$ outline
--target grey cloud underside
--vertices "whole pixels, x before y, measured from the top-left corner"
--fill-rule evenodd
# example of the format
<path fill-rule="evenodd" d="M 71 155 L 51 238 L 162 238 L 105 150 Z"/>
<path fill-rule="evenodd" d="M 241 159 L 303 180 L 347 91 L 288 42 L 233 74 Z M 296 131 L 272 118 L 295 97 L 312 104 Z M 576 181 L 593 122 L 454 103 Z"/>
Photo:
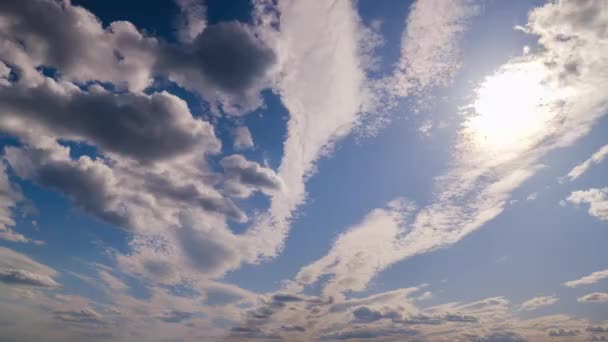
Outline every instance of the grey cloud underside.
<path fill-rule="evenodd" d="M 86 92 L 71 89 L 67 91 L 60 89 L 51 80 L 37 87 L 29 88 L 15 86 L 5 88 L 0 91 L 0 129 L 20 135 L 22 130 L 37 128 L 42 132 L 62 138 L 85 141 L 99 147 L 103 151 L 120 154 L 144 162 L 170 158 L 190 152 L 197 147 L 203 150 L 218 151 L 221 144 L 214 135 L 212 126 L 200 120 L 193 119 L 186 105 L 181 99 L 164 92 L 150 95 L 126 93 L 122 94 L 113 94 L 100 89 Z"/>
<path fill-rule="evenodd" d="M 10 285 L 27 286 L 54 288 L 59 287 L 59 284 L 50 277 L 45 275 L 37 274 L 26 270 L 16 269 L 5 269 L 0 271 L 0 282 Z"/>
<path fill-rule="evenodd" d="M 220 90 L 230 94 L 241 95 L 249 90 L 259 80 L 263 78 L 268 70 L 276 61 L 275 53 L 258 39 L 247 25 L 235 21 L 233 22 L 223 22 L 208 27 L 189 44 L 184 46 L 168 46 L 162 50 L 159 60 L 159 69 L 170 75 L 175 74 L 178 78 L 193 72 L 198 74 Z"/>
<path fill-rule="evenodd" d="M 85 83 L 94 80 L 111 83 L 131 90 L 140 91 L 151 85 L 154 77 L 166 77 L 182 86 L 198 93 L 211 102 L 225 103 L 224 110 L 228 112 L 254 109 L 261 104 L 258 93 L 269 84 L 269 71 L 277 60 L 275 53 L 254 31 L 249 25 L 236 22 L 225 22 L 207 27 L 201 22 L 189 27 L 188 38 L 176 45 L 144 34 L 128 22 L 113 22 L 105 29 L 99 20 L 91 13 L 80 7 L 53 0 L 22 1 L 8 0 L 0 4 L 0 18 L 6 19 L 1 28 L 5 34 L 4 43 L 12 42 L 16 46 L 22 47 L 36 67 L 40 65 L 57 69 L 59 76 L 69 80 Z M 16 61 L 12 53 L 0 53 L 0 60 L 15 67 L 17 73 L 21 72 L 21 61 Z"/>

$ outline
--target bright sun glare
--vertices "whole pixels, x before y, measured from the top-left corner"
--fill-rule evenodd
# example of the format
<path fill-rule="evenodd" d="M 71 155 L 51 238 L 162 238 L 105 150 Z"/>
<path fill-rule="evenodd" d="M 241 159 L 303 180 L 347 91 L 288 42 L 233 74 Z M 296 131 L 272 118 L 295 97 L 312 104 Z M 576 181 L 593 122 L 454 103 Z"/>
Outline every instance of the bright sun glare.
<path fill-rule="evenodd" d="M 524 150 L 543 137 L 548 124 L 555 114 L 549 107 L 557 98 L 558 94 L 545 82 L 546 70 L 542 63 L 522 62 L 511 65 L 486 78 L 477 91 L 477 97 L 472 106 L 475 114 L 465 122 L 465 131 L 472 139 L 476 148 L 486 152 L 516 153 Z"/>

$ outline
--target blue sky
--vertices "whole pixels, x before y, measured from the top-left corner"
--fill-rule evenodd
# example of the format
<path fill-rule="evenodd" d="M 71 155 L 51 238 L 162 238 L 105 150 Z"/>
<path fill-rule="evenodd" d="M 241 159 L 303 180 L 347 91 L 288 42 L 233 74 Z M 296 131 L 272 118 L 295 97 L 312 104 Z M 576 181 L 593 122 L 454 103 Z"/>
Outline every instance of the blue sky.
<path fill-rule="evenodd" d="M 608 84 L 608 5 L 604 0 L 518 1 L 474 0 L 359 1 L 183 0 L 132 1 L 9 0 L 0 4 L 0 305 L 0 341 L 238 341 L 261 340 L 310 341 L 597 341 L 608 340 L 608 193 L 607 174 Z"/>

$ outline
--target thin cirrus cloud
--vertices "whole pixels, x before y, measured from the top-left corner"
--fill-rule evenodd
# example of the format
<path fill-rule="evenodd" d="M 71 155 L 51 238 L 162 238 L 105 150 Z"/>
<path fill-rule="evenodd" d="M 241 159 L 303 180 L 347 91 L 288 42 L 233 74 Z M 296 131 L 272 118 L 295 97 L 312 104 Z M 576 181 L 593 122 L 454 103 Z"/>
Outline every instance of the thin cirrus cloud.
<path fill-rule="evenodd" d="M 509 54 L 485 78 L 459 81 L 460 70 L 477 71 L 467 61 L 463 41 L 480 38 L 478 25 L 494 4 L 473 0 L 416 0 L 403 6 L 403 13 L 376 2 L 279 0 L 252 0 L 246 20 L 217 20 L 218 2 L 175 0 L 171 5 L 173 31 L 163 33 L 125 20 L 112 22 L 77 0 L 8 0 L 0 3 L 0 136 L 2 158 L 0 185 L 0 336 L 9 340 L 192 340 L 215 341 L 282 340 L 370 340 L 541 341 L 549 338 L 602 340 L 608 337 L 608 331 L 595 315 L 559 313 L 571 292 L 558 296 L 535 296 L 552 290 L 532 288 L 523 302 L 513 302 L 514 292 L 501 284 L 477 289 L 476 265 L 449 260 L 465 271 L 456 281 L 446 279 L 438 255 L 438 266 L 410 278 L 408 260 L 456 244 L 499 216 L 519 190 L 529 193 L 527 207 L 537 196 L 523 186 L 546 168 L 547 156 L 588 136 L 608 111 L 608 47 L 606 3 L 600 0 L 532 3 L 518 34 L 531 43 L 522 55 Z M 400 114 L 420 128 L 424 138 L 408 125 L 398 135 L 413 134 L 429 147 L 446 146 L 448 158 L 442 168 L 430 169 L 417 159 L 413 162 L 432 178 L 428 196 L 394 186 L 403 180 L 385 179 L 392 190 L 371 196 L 367 202 L 345 202 L 330 209 L 332 217 L 308 218 L 308 211 L 317 196 L 332 195 L 321 161 L 341 152 L 340 147 L 355 138 L 390 140 L 392 124 L 399 126 Z M 563 203 L 588 206 L 591 225 L 608 218 L 606 188 L 572 191 Z M 568 173 L 568 180 L 576 180 L 608 155 L 605 146 Z M 561 284 L 570 288 L 601 283 L 608 275 L 605 270 Z M 50 193 L 60 194 L 68 206 L 87 215 L 61 214 L 49 206 Z M 453 116 L 440 123 L 422 115 L 432 106 L 451 108 Z M 604 291 L 579 296 L 576 305 L 605 305 L 608 299 Z M 418 148 L 403 147 L 401 154 L 382 157 L 408 162 Z M 405 267 L 399 279 L 382 279 L 381 274 L 390 268 Z M 287 114 L 275 113 L 267 100 L 280 102 Z M 36 206 L 40 206 L 40 224 L 29 223 Z M 451 88 L 453 84 L 465 84 L 468 97 Z M 365 196 L 355 184 L 346 195 Z M 277 145 L 267 151 L 268 137 L 278 137 Z M 369 157 L 363 148 L 356 156 L 364 164 Z M 258 125 L 266 120 L 281 124 L 273 128 Z M 350 165 L 342 165 L 333 173 L 350 172 Z M 335 235 L 333 241 L 320 241 L 323 234 Z M 508 273 L 503 263 L 491 268 Z M 459 298 L 452 285 L 465 290 Z M 107 225 L 89 224 L 94 219 Z"/>
<path fill-rule="evenodd" d="M 608 155 L 608 145 L 604 145 L 589 158 L 573 168 L 566 176 L 571 182 L 582 176 L 586 172 L 593 166 L 601 163 Z"/>

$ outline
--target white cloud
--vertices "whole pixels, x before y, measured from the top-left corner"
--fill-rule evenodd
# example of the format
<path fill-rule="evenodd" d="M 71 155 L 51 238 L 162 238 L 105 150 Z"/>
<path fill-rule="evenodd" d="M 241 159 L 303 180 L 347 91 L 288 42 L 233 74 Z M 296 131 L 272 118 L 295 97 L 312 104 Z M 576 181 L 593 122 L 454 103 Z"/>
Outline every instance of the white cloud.
<path fill-rule="evenodd" d="M 287 137 L 284 143 L 284 155 L 277 173 L 286 186 L 284 191 L 273 195 L 269 212 L 258 217 L 251 231 L 247 233 L 253 241 L 257 241 L 259 253 L 266 256 L 275 256 L 281 249 L 294 212 L 306 199 L 305 181 L 315 170 L 316 160 L 330 152 L 335 143 L 350 133 L 356 124 L 361 107 L 365 76 L 361 66 L 358 41 L 360 30 L 359 18 L 352 2 L 340 0 L 332 3 L 304 1 L 282 1 L 277 5 L 280 16 L 280 32 L 276 32 L 275 42 L 282 74 L 277 86 L 278 93 L 290 116 L 287 126 Z"/>
<path fill-rule="evenodd" d="M 401 57 L 395 79 L 396 92 L 401 96 L 407 96 L 411 91 L 418 92 L 426 88 L 449 83 L 460 66 L 460 53 L 459 42 L 472 17 L 478 13 L 479 9 L 473 0 L 452 0 L 448 1 L 436 0 L 418 0 L 412 6 L 406 21 L 406 28 L 403 33 L 401 47 Z"/>
<path fill-rule="evenodd" d="M 178 37 L 184 42 L 191 42 L 204 30 L 207 25 L 206 14 L 206 8 L 203 0 L 176 0 L 175 2 L 179 7 L 181 12 L 178 18 Z"/>
<path fill-rule="evenodd" d="M 432 204 L 419 210 L 410 223 L 402 220 L 399 211 L 375 209 L 361 223 L 340 236 L 327 255 L 301 270 L 296 279 L 303 285 L 311 284 L 325 274 L 333 275 L 324 291 L 340 292 L 364 289 L 376 274 L 395 262 L 453 244 L 484 225 L 502 212 L 513 191 L 543 167 L 539 160 L 549 151 L 571 144 L 588 132 L 593 124 L 608 111 L 608 96 L 599 90 L 608 85 L 608 78 L 598 77 L 608 69 L 608 59 L 603 51 L 608 51 L 608 39 L 600 23 L 608 21 L 578 21 L 579 17 L 591 12 L 571 1 L 563 1 L 558 4 L 549 3 L 532 11 L 529 18 L 529 30 L 537 36 L 546 49 L 537 54 L 514 59 L 503 66 L 493 75 L 486 78 L 478 90 L 479 98 L 472 107 L 472 113 L 465 117 L 460 144 L 456 148 L 451 169 L 436 179 L 437 194 Z M 588 2 L 594 13 L 606 14 L 606 2 Z M 564 47 L 575 43 L 588 47 L 574 56 L 570 55 L 573 49 Z M 536 76 L 541 88 L 533 91 L 551 96 L 530 96 L 527 86 L 537 87 Z M 511 111 L 504 109 L 512 103 L 524 117 L 514 118 Z M 573 57 L 580 66 L 577 72 L 567 72 Z M 360 238 L 360 233 L 374 231 L 375 236 Z M 497 134 L 506 126 L 510 135 Z M 573 37 L 566 41 L 555 38 L 563 35 Z M 602 207 L 596 205 L 592 211 L 598 215 Z M 489 141 L 482 137 L 490 135 L 499 140 Z M 528 117 L 533 114 L 537 122 L 530 122 Z M 360 241 L 376 241 L 368 245 Z M 505 96 L 504 89 L 509 89 L 509 96 Z M 374 224 L 378 219 L 381 224 Z"/>
<path fill-rule="evenodd" d="M 520 305 L 520 309 L 527 311 L 534 310 L 538 308 L 548 306 L 553 304 L 557 302 L 559 299 L 555 297 L 551 296 L 542 296 L 540 297 L 535 297 L 528 300 L 524 302 Z"/>
<path fill-rule="evenodd" d="M 595 302 L 599 303 L 608 302 L 608 293 L 598 292 L 594 292 L 596 293 L 591 293 L 578 298 L 577 301 L 580 302 Z"/>
<path fill-rule="evenodd" d="M 572 192 L 566 200 L 571 203 L 578 205 L 585 204 L 589 205 L 588 213 L 592 216 L 597 218 L 601 220 L 608 220 L 608 188 L 597 189 L 593 188 L 592 189 L 581 191 L 576 191 Z"/>
<path fill-rule="evenodd" d="M 241 150 L 248 149 L 254 147 L 254 143 L 251 134 L 250 130 L 245 126 L 240 126 L 235 128 L 233 132 L 234 137 L 234 141 L 233 143 L 235 150 Z"/>
<path fill-rule="evenodd" d="M 597 151 L 588 159 L 576 166 L 568 173 L 567 178 L 572 181 L 578 178 L 584 174 L 590 168 L 594 165 L 600 164 L 608 155 L 608 145 L 605 145 Z"/>
<path fill-rule="evenodd" d="M 599 271 L 591 273 L 591 274 L 575 280 L 565 282 L 563 285 L 568 287 L 572 287 L 572 288 L 583 285 L 588 285 L 596 283 L 603 279 L 608 278 L 608 270 L 602 270 L 604 271 Z"/>

